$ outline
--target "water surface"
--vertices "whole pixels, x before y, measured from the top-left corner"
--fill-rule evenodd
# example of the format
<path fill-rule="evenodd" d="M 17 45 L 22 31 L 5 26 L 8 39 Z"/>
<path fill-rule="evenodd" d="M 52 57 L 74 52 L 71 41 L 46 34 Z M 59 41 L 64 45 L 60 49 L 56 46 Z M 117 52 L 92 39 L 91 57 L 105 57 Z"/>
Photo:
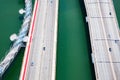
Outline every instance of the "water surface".
<path fill-rule="evenodd" d="M 60 0 L 59 3 L 59 13 L 58 32 L 58 38 L 57 59 L 57 63 L 56 80 L 94 80 L 94 71 L 92 65 L 90 56 L 91 52 L 89 38 L 88 27 L 85 21 L 85 16 L 86 16 L 83 3 L 83 0 Z M 2 59 L 2 58 L 8 50 L 11 44 L 11 40 L 10 42 L 9 37 L 12 33 L 18 33 L 19 30 L 21 25 L 22 21 L 19 20 L 19 16 L 20 16 L 18 12 L 19 9 L 24 7 L 24 0 L 0 0 L 0 59 Z M 20 72 L 22 60 L 24 52 L 24 50 L 22 49 L 15 60 L 10 67 L 6 72 L 4 76 L 3 75 L 3 80 L 18 80 Z M 119 6 L 120 0 L 113 0 L 114 2 L 115 7 L 117 15 L 118 20 L 120 23 L 120 4 Z"/>
<path fill-rule="evenodd" d="M 24 0 L 0 0 L 0 59 L 2 59 L 8 51 L 11 44 L 11 41 L 9 39 L 10 35 L 14 33 L 18 33 L 19 30 L 21 25 L 22 21 L 19 20 L 19 16 L 20 16 L 18 12 L 19 9 L 24 7 Z M 6 72 L 2 79 L 3 80 L 18 80 L 21 66 L 22 59 L 23 55 L 23 51 L 21 51 L 15 60 L 10 67 Z"/>
<path fill-rule="evenodd" d="M 59 15 L 58 32 L 58 43 L 57 60 L 57 73 L 56 80 L 92 80 L 94 70 L 93 72 L 91 69 L 90 52 L 90 47 L 89 49 L 90 44 L 88 43 L 89 41 L 89 36 L 87 31 L 87 27 L 85 23 L 85 11 L 82 9 L 84 9 L 83 0 L 60 0 L 59 9 Z"/>

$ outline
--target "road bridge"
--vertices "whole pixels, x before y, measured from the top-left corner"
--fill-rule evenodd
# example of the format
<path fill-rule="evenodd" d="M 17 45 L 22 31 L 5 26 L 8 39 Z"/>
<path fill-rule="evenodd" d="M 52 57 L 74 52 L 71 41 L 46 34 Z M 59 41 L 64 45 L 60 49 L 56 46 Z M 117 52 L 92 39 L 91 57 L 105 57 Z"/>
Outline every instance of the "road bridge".
<path fill-rule="evenodd" d="M 94 65 L 96 77 L 97 80 L 120 80 L 120 62 L 120 44 L 119 46 L 120 39 L 120 35 L 119 28 L 116 16 L 114 7 L 113 2 L 112 0 L 84 0 L 85 5 L 87 14 L 86 22 L 87 20 L 89 27 L 90 37 L 92 49 L 92 57 Z"/>
<path fill-rule="evenodd" d="M 29 39 L 26 48 L 24 57 L 23 62 L 20 78 L 19 80 L 55 80 L 56 62 L 56 54 L 57 36 L 57 26 L 58 8 L 58 0 L 35 0 L 34 11 L 33 10 L 33 15 L 31 23 L 31 25 L 29 33 Z"/>

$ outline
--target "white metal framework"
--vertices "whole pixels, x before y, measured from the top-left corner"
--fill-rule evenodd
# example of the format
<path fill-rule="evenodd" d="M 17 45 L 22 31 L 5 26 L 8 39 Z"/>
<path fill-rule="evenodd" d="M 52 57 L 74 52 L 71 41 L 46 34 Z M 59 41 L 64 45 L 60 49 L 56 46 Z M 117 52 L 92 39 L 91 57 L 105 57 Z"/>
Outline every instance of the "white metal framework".
<path fill-rule="evenodd" d="M 27 35 L 29 28 L 30 23 L 32 14 L 32 1 L 30 0 L 25 0 L 25 13 L 23 23 L 21 27 L 21 29 L 18 35 L 18 37 L 13 44 L 8 53 L 5 57 L 1 62 L 0 65 L 0 76 L 2 76 L 6 70 L 10 65 L 11 63 L 14 59 L 17 54 L 22 46 L 23 46 L 23 40 Z"/>

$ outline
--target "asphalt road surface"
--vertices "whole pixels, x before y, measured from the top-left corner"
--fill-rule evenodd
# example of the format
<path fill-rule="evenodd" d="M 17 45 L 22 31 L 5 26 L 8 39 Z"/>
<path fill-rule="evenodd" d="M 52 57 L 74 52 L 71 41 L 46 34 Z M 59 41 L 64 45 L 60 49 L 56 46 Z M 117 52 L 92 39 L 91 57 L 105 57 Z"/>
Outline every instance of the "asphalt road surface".
<path fill-rule="evenodd" d="M 36 0 L 34 10 L 32 21 L 31 27 L 34 27 L 30 29 L 29 37 L 29 41 L 27 45 L 27 49 L 26 49 L 24 58 L 23 63 L 22 69 L 21 71 L 20 80 L 55 80 L 56 62 L 56 53 L 57 35 L 57 24 L 58 6 L 58 0 Z"/>
<path fill-rule="evenodd" d="M 119 28 L 116 16 L 114 9 L 113 3 L 112 0 L 84 0 L 87 13 L 87 19 L 89 27 L 91 41 L 92 49 L 92 57 L 94 65 L 96 77 L 97 80 L 120 80 L 120 62 L 120 35 Z"/>

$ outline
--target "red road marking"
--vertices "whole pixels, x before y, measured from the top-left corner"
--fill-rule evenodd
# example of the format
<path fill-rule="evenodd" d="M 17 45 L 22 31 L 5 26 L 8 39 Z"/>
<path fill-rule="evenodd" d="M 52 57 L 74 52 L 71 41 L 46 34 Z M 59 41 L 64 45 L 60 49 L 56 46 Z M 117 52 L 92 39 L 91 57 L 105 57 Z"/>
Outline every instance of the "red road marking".
<path fill-rule="evenodd" d="M 25 78 L 26 72 L 28 61 L 30 50 L 31 47 L 30 47 L 32 40 L 34 28 L 35 21 L 36 19 L 36 15 L 38 7 L 38 0 L 37 1 L 35 7 L 35 13 L 33 17 L 33 21 L 31 25 L 32 25 L 32 29 L 30 34 L 30 38 L 28 46 L 28 49 L 26 53 L 27 53 L 27 55 L 25 61 L 24 71 L 22 76 L 22 80 L 26 79 Z"/>

